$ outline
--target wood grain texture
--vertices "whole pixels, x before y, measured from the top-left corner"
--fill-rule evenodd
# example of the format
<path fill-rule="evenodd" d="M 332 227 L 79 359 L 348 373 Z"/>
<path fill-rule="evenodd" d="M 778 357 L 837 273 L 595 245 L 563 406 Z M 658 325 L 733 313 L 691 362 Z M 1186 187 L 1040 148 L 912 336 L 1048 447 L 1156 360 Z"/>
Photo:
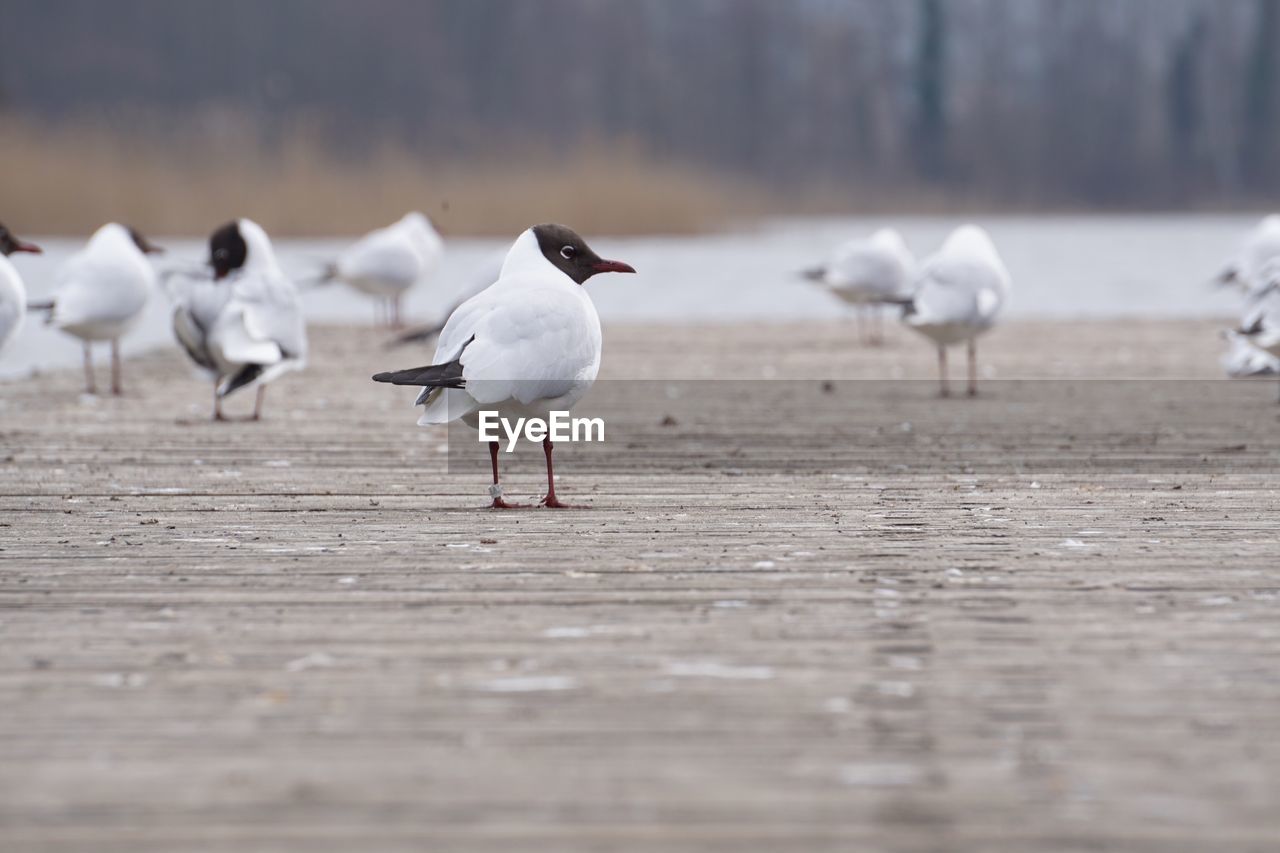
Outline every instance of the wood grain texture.
<path fill-rule="evenodd" d="M 616 467 L 561 458 L 561 496 L 591 504 L 586 512 L 487 512 L 484 477 L 447 471 L 443 432 L 415 428 L 410 390 L 374 385 L 370 374 L 420 362 L 421 352 L 387 354 L 367 330 L 314 329 L 312 367 L 271 387 L 263 424 L 207 423 L 209 389 L 171 352 L 128 363 L 126 399 L 80 400 L 76 371 L 0 386 L 0 850 L 603 850 L 1123 851 L 1273 850 L 1280 833 L 1280 410 L 1271 384 L 1160 384 L 1164 430 L 1147 446 L 1121 420 L 1101 437 L 1071 440 L 1053 419 L 990 416 L 1002 405 L 1056 406 L 1054 382 L 989 386 L 989 401 L 932 400 L 932 385 L 839 384 L 851 407 L 846 443 L 879 434 L 836 473 L 785 463 L 788 443 L 804 444 L 805 420 L 714 389 L 673 427 L 657 410 L 641 447 L 688 437 L 698 413 L 725 430 L 726 453 L 771 464 L 695 468 L 631 453 Z M 848 325 L 607 328 L 607 377 L 761 380 L 763 400 L 792 378 L 802 411 L 825 379 L 931 378 L 932 352 L 900 332 L 885 349 L 858 349 Z M 1213 323 L 1014 323 L 983 344 L 983 363 L 999 377 L 1191 379 L 1216 376 Z M 509 467 L 511 493 L 533 498 L 541 486 L 541 455 L 523 449 Z M 911 445 L 874 428 L 910 422 Z M 1030 450 L 1056 458 L 1031 472 L 1019 464 Z M 982 421 L 982 442 L 954 426 Z M 930 461 L 896 472 L 900 456 Z"/>

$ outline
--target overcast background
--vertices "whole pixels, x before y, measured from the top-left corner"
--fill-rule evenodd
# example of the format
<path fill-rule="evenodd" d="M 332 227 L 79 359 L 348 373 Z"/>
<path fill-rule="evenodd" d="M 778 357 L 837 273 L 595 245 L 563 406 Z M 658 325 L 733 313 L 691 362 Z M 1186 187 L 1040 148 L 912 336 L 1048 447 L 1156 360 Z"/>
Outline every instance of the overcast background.
<path fill-rule="evenodd" d="M 179 140 L 168 147 L 190 149 L 192 136 L 269 152 L 302 135 L 340 166 L 355 168 L 390 150 L 428 170 L 441 164 L 573 162 L 568 153 L 589 150 L 603 157 L 602 176 L 623 162 L 679 169 L 742 189 L 743 197 L 718 206 L 753 210 L 934 211 L 965 205 L 1010 209 L 1159 209 L 1264 207 L 1279 186 L 1280 0 L 636 0 L 109 0 L 2 0 L 0 9 L 0 95 L 7 123 L 34 135 L 74 128 Z"/>

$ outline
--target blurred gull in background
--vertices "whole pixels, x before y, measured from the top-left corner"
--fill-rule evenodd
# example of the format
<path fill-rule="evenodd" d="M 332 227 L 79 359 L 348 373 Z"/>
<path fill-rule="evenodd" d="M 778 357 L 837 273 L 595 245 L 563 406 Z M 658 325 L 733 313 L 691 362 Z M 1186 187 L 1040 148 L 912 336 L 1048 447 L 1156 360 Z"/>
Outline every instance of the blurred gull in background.
<path fill-rule="evenodd" d="M 950 396 L 947 369 L 947 347 L 967 342 L 969 370 L 968 395 L 977 396 L 976 338 L 991 329 L 1011 290 L 1011 278 L 987 232 L 978 226 L 968 225 L 953 232 L 940 251 L 924 262 L 914 298 L 904 312 L 904 323 L 937 344 L 939 364 L 941 396 Z"/>
<path fill-rule="evenodd" d="M 210 259 L 214 282 L 195 282 L 178 300 L 173 319 L 174 334 L 195 364 L 213 374 L 215 382 L 214 420 L 225 420 L 221 407 L 222 399 L 242 388 L 256 387 L 258 391 L 252 420 L 260 420 L 266 384 L 285 373 L 305 366 L 308 339 L 297 289 L 280 268 L 267 233 L 249 219 L 240 219 L 217 230 L 210 239 Z"/>
<path fill-rule="evenodd" d="M 402 327 L 402 305 L 405 294 L 416 285 L 429 281 L 438 272 L 444 249 L 443 240 L 428 218 L 420 212 L 411 212 L 393 225 L 371 232 L 346 250 L 328 272 L 327 279 L 342 282 L 379 300 L 385 325 L 398 329 Z"/>
<path fill-rule="evenodd" d="M 1220 285 L 1238 288 L 1246 294 L 1253 293 L 1267 285 L 1263 280 L 1264 271 L 1270 262 L 1280 257 L 1280 214 L 1273 214 L 1265 218 L 1242 240 L 1234 257 L 1225 264 L 1215 280 Z"/>
<path fill-rule="evenodd" d="M 30 253 L 39 254 L 42 250 L 33 244 L 22 241 L 13 235 L 6 226 L 0 224 L 0 350 L 4 349 L 8 342 L 17 336 L 24 324 L 27 307 L 26 289 L 20 274 L 7 258 L 14 253 Z"/>
<path fill-rule="evenodd" d="M 98 230 L 84 249 L 71 257 L 57 272 L 58 289 L 52 302 L 32 305 L 32 310 L 48 311 L 48 323 L 83 342 L 86 392 L 95 395 L 97 389 L 92 360 L 92 342 L 109 341 L 111 350 L 111 391 L 116 396 L 123 394 L 119 345 L 119 339 L 137 324 L 157 286 L 157 276 L 146 255 L 162 252 L 136 230 L 117 223 L 109 223 Z"/>
<path fill-rule="evenodd" d="M 826 286 L 834 295 L 859 310 L 860 328 L 864 343 L 877 344 L 883 342 L 883 330 L 877 327 L 881 319 L 880 306 L 909 303 L 916 263 L 901 234 L 893 229 L 881 229 L 867 239 L 853 240 L 839 247 L 825 265 L 806 271 L 805 277 Z M 870 310 L 872 317 L 871 329 L 863 327 L 864 310 Z"/>

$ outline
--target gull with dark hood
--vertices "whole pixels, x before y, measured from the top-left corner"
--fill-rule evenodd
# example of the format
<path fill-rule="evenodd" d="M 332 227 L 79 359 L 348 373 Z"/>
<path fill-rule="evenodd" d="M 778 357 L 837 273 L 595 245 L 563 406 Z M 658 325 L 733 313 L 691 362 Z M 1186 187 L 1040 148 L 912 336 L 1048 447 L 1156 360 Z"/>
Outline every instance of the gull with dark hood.
<path fill-rule="evenodd" d="M 214 386 L 214 419 L 223 420 L 222 399 L 244 388 L 258 388 L 252 420 L 260 420 L 266 385 L 286 372 L 305 367 L 307 344 L 305 324 L 296 288 L 277 263 L 271 242 L 265 231 L 252 220 L 240 219 L 222 226 L 211 235 L 208 260 L 212 281 L 193 281 L 176 303 L 173 319 L 174 336 L 196 365 L 211 374 Z"/>
<path fill-rule="evenodd" d="M 524 232 L 511 247 L 497 282 L 456 308 L 441 333 L 433 362 L 428 366 L 375 375 L 375 381 L 423 388 L 416 403 L 425 407 L 419 425 L 444 424 L 458 419 L 476 429 L 480 411 L 497 412 L 501 418 L 548 418 L 551 412 L 568 412 L 588 391 L 598 375 L 602 348 L 600 320 L 584 284 L 601 273 L 634 273 L 632 266 L 600 257 L 572 230 L 560 225 L 539 225 Z M 542 505 L 556 509 L 566 506 L 556 499 L 551 440 L 543 442 L 548 471 L 548 489 Z M 491 493 L 494 508 L 510 508 L 503 498 L 498 472 L 498 444 L 489 445 L 494 478 Z"/>

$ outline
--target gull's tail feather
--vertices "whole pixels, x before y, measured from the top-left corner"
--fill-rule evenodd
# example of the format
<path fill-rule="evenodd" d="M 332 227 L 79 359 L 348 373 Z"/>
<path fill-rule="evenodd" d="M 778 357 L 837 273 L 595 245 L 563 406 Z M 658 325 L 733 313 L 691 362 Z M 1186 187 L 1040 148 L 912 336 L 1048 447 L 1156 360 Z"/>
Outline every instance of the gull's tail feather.
<path fill-rule="evenodd" d="M 250 364 L 244 366 L 221 385 L 218 389 L 218 397 L 223 398 L 240 389 L 253 383 L 261 378 L 266 369 L 264 365 L 256 364 Z"/>
<path fill-rule="evenodd" d="M 372 377 L 375 382 L 387 383 L 396 385 L 432 388 L 464 388 L 463 367 L 460 359 L 446 364 L 421 367 L 398 371 L 381 373 Z"/>
<path fill-rule="evenodd" d="M 55 307 L 55 302 L 51 300 L 50 301 L 37 303 L 32 302 L 27 304 L 26 309 L 29 312 L 35 313 L 42 312 L 52 312 Z"/>
<path fill-rule="evenodd" d="M 1265 325 L 1263 319 L 1259 317 L 1249 327 L 1237 329 L 1235 333 L 1248 338 L 1256 337 L 1262 334 L 1265 330 Z"/>
<path fill-rule="evenodd" d="M 247 387 L 269 384 L 286 373 L 305 368 L 305 358 L 293 356 L 287 353 L 282 353 L 281 360 L 271 363 L 250 363 L 243 366 L 236 372 L 222 382 L 218 389 L 218 396 L 224 398 L 235 392 Z"/>

